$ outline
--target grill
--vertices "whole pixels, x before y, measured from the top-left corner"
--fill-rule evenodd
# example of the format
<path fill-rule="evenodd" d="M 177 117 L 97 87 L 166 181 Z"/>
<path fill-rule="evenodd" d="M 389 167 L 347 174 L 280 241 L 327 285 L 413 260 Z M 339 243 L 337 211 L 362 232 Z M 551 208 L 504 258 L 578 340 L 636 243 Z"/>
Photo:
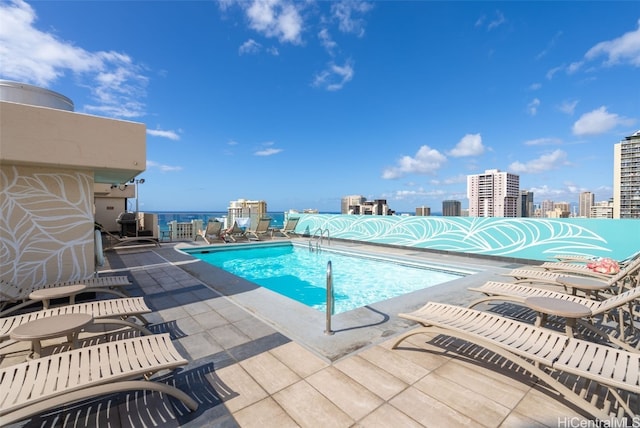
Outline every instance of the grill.
<path fill-rule="evenodd" d="M 121 228 L 120 235 L 123 236 L 136 236 L 136 213 L 130 212 L 123 212 L 119 214 L 116 220 L 118 224 L 120 224 Z"/>

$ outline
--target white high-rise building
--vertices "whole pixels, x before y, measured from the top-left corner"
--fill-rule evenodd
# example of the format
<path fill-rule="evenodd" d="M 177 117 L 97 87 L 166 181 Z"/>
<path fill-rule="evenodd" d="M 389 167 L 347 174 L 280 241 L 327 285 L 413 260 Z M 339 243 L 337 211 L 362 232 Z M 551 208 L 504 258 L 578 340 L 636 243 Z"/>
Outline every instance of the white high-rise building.
<path fill-rule="evenodd" d="M 363 195 L 351 195 L 350 196 L 346 196 L 342 198 L 341 203 L 341 214 L 360 214 L 355 212 L 359 206 L 365 203 L 366 199 Z"/>
<path fill-rule="evenodd" d="M 518 213 L 518 209 L 517 205 L 520 194 L 519 185 L 519 176 L 515 174 L 505 172 L 501 172 L 497 169 L 486 170 L 484 174 L 469 175 L 467 178 L 467 196 L 469 200 L 469 217 L 516 217 Z"/>
<path fill-rule="evenodd" d="M 591 208 L 594 204 L 595 196 L 592 192 L 581 192 L 579 196 L 579 206 L 578 217 L 590 217 L 591 213 Z"/>
<path fill-rule="evenodd" d="M 636 218 L 640 219 L 640 130 L 627 137 L 619 143 L 614 145 L 613 209 L 613 218 Z"/>
<path fill-rule="evenodd" d="M 248 223 L 237 224 L 242 227 L 247 226 L 256 225 L 259 219 L 267 216 L 267 203 L 262 200 L 252 200 L 238 199 L 238 200 L 230 202 L 227 213 L 227 221 L 228 227 L 232 226 L 234 221 L 238 219 L 250 219 Z"/>

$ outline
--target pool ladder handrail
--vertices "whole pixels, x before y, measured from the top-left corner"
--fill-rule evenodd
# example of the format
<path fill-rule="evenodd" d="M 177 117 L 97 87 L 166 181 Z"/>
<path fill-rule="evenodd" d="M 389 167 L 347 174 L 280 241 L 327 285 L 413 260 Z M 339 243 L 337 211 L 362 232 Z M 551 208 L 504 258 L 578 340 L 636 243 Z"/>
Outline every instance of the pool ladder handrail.
<path fill-rule="evenodd" d="M 312 252 L 314 251 L 312 244 L 315 238 L 315 251 L 318 252 L 321 248 L 322 243 L 323 241 L 325 231 L 327 235 L 327 244 L 330 245 L 331 241 L 329 228 L 321 229 L 323 228 L 318 228 L 314 233 L 309 240 L 309 251 Z"/>
<path fill-rule="evenodd" d="M 332 264 L 329 260 L 327 264 L 326 283 L 327 281 L 326 290 L 326 295 L 327 299 L 326 308 L 326 326 L 324 331 L 325 335 L 333 335 L 334 333 L 331 328 L 331 318 L 335 310 L 335 302 L 333 289 L 332 268 Z"/>

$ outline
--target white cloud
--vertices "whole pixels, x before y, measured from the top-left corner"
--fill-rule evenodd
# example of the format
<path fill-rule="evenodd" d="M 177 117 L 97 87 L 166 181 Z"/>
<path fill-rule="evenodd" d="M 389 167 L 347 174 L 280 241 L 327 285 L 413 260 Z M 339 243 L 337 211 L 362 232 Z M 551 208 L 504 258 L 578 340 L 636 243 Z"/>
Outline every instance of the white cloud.
<path fill-rule="evenodd" d="M 546 137 L 548 138 L 541 138 L 530 140 L 525 141 L 523 144 L 527 146 L 553 145 L 558 145 L 562 144 L 562 140 L 558 138 Z"/>
<path fill-rule="evenodd" d="M 326 69 L 315 76 L 313 86 L 322 87 L 330 91 L 336 91 L 342 89 L 344 85 L 353 79 L 354 71 L 351 61 L 347 61 L 344 65 L 340 66 L 334 63 L 330 63 Z"/>
<path fill-rule="evenodd" d="M 527 106 L 527 110 L 529 115 L 534 116 L 537 114 L 537 110 L 541 103 L 539 99 L 538 98 L 534 98 Z"/>
<path fill-rule="evenodd" d="M 0 8 L 0 60 L 2 77 L 45 87 L 70 72 L 80 81 L 80 85 L 89 89 L 96 104 L 84 106 L 85 111 L 95 112 L 114 117 L 134 118 L 144 115 L 145 104 L 139 100 L 146 96 L 145 88 L 148 80 L 141 72 L 141 68 L 126 54 L 110 51 L 91 52 L 76 46 L 71 42 L 64 41 L 49 33 L 41 31 L 35 27 L 36 15 L 31 6 L 21 0 L 16 0 L 9 3 L 1 3 Z"/>
<path fill-rule="evenodd" d="M 572 130 L 574 135 L 595 135 L 604 133 L 620 125 L 631 125 L 635 122 L 633 119 L 625 118 L 613 113 L 609 113 L 604 105 L 599 108 L 584 114 L 574 123 Z"/>
<path fill-rule="evenodd" d="M 422 145 L 414 157 L 404 156 L 398 161 L 396 166 L 385 169 L 382 174 L 382 179 L 394 179 L 402 177 L 408 174 L 434 174 L 442 165 L 446 161 L 446 157 L 438 151 L 426 145 Z"/>
<path fill-rule="evenodd" d="M 364 1 L 340 1 L 332 4 L 331 8 L 334 18 L 338 21 L 340 31 L 347 33 L 354 33 L 360 37 L 364 35 L 364 19 L 354 16 L 358 14 L 364 14 L 373 8 L 372 4 Z"/>
<path fill-rule="evenodd" d="M 487 27 L 488 31 L 498 27 L 506 22 L 506 20 L 503 13 L 499 10 L 497 10 L 495 19 L 490 22 L 489 23 Z"/>
<path fill-rule="evenodd" d="M 239 55 L 251 54 L 255 54 L 259 53 L 262 48 L 262 45 L 254 40 L 253 39 L 249 39 L 240 46 L 239 51 Z"/>
<path fill-rule="evenodd" d="M 538 173 L 558 168 L 568 164 L 566 160 L 567 154 L 563 151 L 558 149 L 548 154 L 543 155 L 536 159 L 524 163 L 517 161 L 508 166 L 508 170 L 514 173 Z"/>
<path fill-rule="evenodd" d="M 634 31 L 628 32 L 619 37 L 609 41 L 604 41 L 597 44 L 590 49 L 585 55 L 585 59 L 590 60 L 594 60 L 602 56 L 607 57 L 603 64 L 608 66 L 618 64 L 623 64 L 627 63 L 640 68 L 640 20 L 638 20 L 638 28 Z"/>
<path fill-rule="evenodd" d="M 180 139 L 180 138 L 179 134 L 175 131 L 171 130 L 162 130 L 158 129 L 154 130 L 150 129 L 147 129 L 147 134 L 156 137 L 166 138 L 172 140 L 176 141 Z"/>
<path fill-rule="evenodd" d="M 249 26 L 256 31 L 268 37 L 274 37 L 283 42 L 288 42 L 293 44 L 297 44 L 301 43 L 301 34 L 303 30 L 303 20 L 297 8 L 298 3 L 278 0 L 255 0 L 248 3 L 239 2 L 245 7 L 245 11 L 249 21 Z"/>
<path fill-rule="evenodd" d="M 329 54 L 333 55 L 333 50 L 336 48 L 337 44 L 336 42 L 332 40 L 331 36 L 327 28 L 323 28 L 318 34 L 318 37 L 322 45 L 327 51 Z"/>
<path fill-rule="evenodd" d="M 146 168 L 148 169 L 152 169 L 153 168 L 158 169 L 162 172 L 174 172 L 181 171 L 183 168 L 180 166 L 173 166 L 162 164 L 159 163 L 151 160 L 147 160 L 146 164 Z"/>
<path fill-rule="evenodd" d="M 260 150 L 254 152 L 255 157 L 256 156 L 269 156 L 277 154 L 283 151 L 282 149 L 272 148 L 268 148 Z"/>
<path fill-rule="evenodd" d="M 537 90 L 541 89 L 542 85 L 542 84 L 536 82 L 536 83 L 531 84 L 529 87 L 529 89 L 533 91 L 537 91 Z"/>
<path fill-rule="evenodd" d="M 455 157 L 478 156 L 484 152 L 485 148 L 482 143 L 482 139 L 480 134 L 466 134 L 451 151 L 448 152 L 448 154 Z"/>
<path fill-rule="evenodd" d="M 561 105 L 557 108 L 562 112 L 571 115 L 573 115 L 578 102 L 577 100 L 572 100 L 574 101 L 563 101 Z"/>

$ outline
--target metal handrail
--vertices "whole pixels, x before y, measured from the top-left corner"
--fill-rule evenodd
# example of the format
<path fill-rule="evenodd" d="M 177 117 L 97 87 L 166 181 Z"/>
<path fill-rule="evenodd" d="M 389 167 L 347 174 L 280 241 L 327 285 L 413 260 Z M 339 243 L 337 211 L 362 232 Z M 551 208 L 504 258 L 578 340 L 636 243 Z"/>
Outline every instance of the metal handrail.
<path fill-rule="evenodd" d="M 326 320 L 325 335 L 333 335 L 334 333 L 331 329 L 331 318 L 335 310 L 335 302 L 333 289 L 332 272 L 332 266 L 331 261 L 328 261 L 327 266 L 327 288 L 326 295 L 327 299 L 326 312 Z"/>
<path fill-rule="evenodd" d="M 327 241 L 329 246 L 331 242 L 330 236 L 330 232 L 328 228 L 324 229 L 320 228 L 318 228 L 314 233 L 309 240 L 309 248 L 310 252 L 313 251 L 312 243 L 315 238 L 315 244 L 316 242 L 315 248 L 316 252 L 319 251 L 321 245 L 323 241 L 325 231 L 327 234 Z"/>

